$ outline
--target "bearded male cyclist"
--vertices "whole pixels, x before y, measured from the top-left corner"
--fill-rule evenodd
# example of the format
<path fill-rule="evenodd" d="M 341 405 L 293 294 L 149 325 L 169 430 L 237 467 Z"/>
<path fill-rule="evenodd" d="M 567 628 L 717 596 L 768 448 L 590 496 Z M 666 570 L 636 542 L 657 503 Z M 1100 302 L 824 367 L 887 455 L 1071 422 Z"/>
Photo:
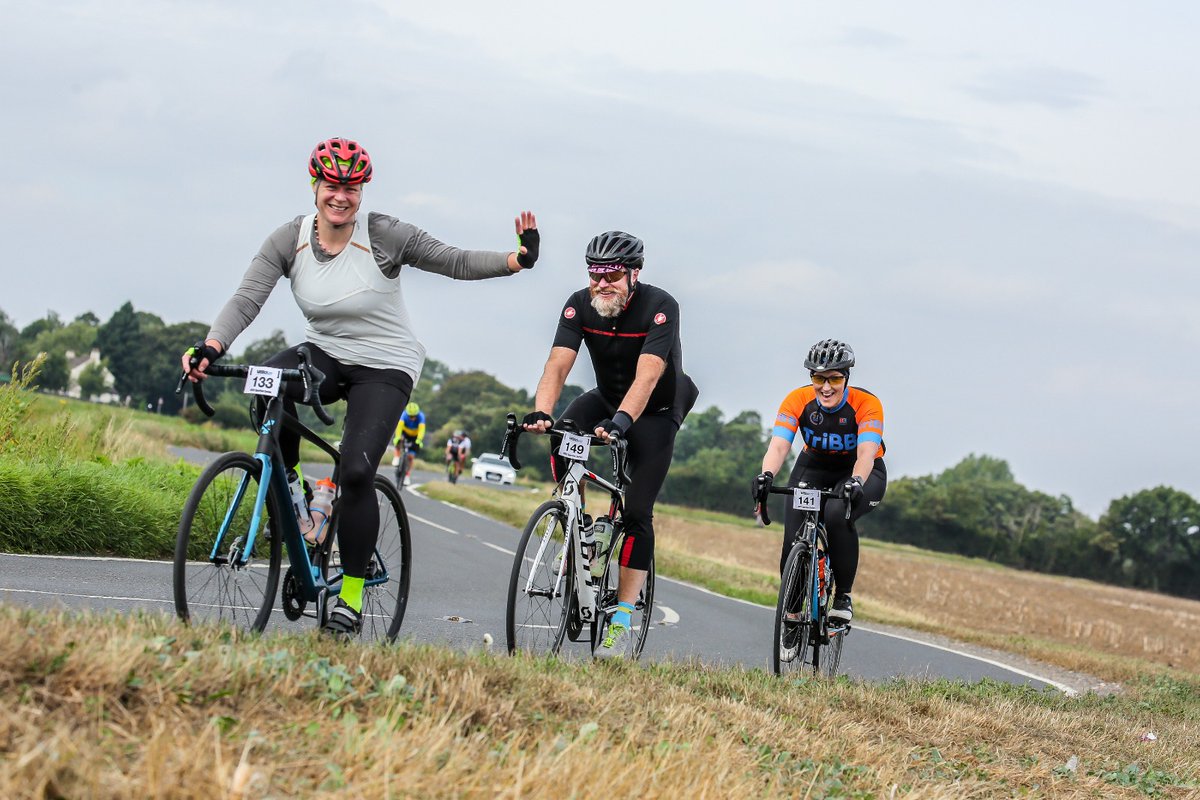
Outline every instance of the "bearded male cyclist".
<path fill-rule="evenodd" d="M 402 457 L 404 461 L 403 479 L 402 484 L 406 486 L 411 483 L 410 475 L 415 454 L 423 448 L 423 441 L 426 430 L 426 416 L 415 401 L 408 403 L 397 424 L 394 437 L 394 455 L 392 463 L 394 467 L 400 466 Z"/>
<path fill-rule="evenodd" d="M 522 427 L 527 431 L 546 432 L 554 424 L 551 415 L 583 342 L 588 347 L 598 386 L 574 399 L 562 414 L 607 441 L 615 433 L 627 440 L 630 482 L 626 492 L 624 515 L 626 540 L 619 557 L 618 607 L 604 641 L 594 650 L 597 659 L 626 658 L 630 639 L 631 616 L 654 554 L 652 510 L 671 461 L 676 434 L 699 393 L 682 366 L 678 304 L 668 292 L 638 280 L 645 261 L 643 240 L 622 231 L 610 231 L 593 237 L 585 253 L 589 284 L 569 297 L 561 312 L 553 346 L 537 388 L 534 411 L 525 416 Z M 556 477 L 563 474 L 564 465 L 556 457 L 552 463 Z"/>
<path fill-rule="evenodd" d="M 415 335 L 399 280 L 406 265 L 463 281 L 506 276 L 535 266 L 540 242 L 534 214 L 525 210 L 514 220 L 519 246 L 515 252 L 461 250 L 441 242 L 414 225 L 377 212 L 359 214 L 364 187 L 373 177 L 372 159 L 358 142 L 336 137 L 318 143 L 307 160 L 316 213 L 297 216 L 271 233 L 251 262 L 237 290 L 218 315 L 205 340 L 196 344 L 182 357 L 183 369 L 192 382 L 205 379 L 204 369 L 223 354 L 256 316 L 280 279 L 287 278 L 296 301 L 306 319 L 306 337 L 316 367 L 327 376 L 320 389 L 321 402 L 348 401 L 341 445 L 339 543 L 344 573 L 341 591 L 324 627 L 328 633 L 349 637 L 361 631 L 363 584 L 378 536 L 378 511 L 373 488 L 374 474 L 423 366 L 426 351 Z M 285 463 L 293 469 L 299 460 L 299 435 L 284 428 L 279 439 Z M 295 369 L 300 360 L 294 346 L 268 359 L 267 366 Z M 292 414 L 303 390 L 298 384 L 287 385 L 285 403 Z"/>
<path fill-rule="evenodd" d="M 840 490 L 840 498 L 826 501 L 823 520 L 828 535 L 829 555 L 835 582 L 835 597 L 828 617 L 835 622 L 848 623 L 853 617 L 851 594 L 859 561 L 859 542 L 855 522 L 879 504 L 886 491 L 887 477 L 883 457 L 883 406 L 877 397 L 866 390 L 848 385 L 850 370 L 855 364 L 855 355 L 849 344 L 828 338 L 813 345 L 803 365 L 810 371 L 811 383 L 789 392 L 779 408 L 771 440 L 762 461 L 762 472 L 751 482 L 756 504 L 764 503 L 775 476 L 790 451 L 797 433 L 801 433 L 803 446 L 786 484 L 791 487 L 802 481 L 816 488 Z M 780 562 L 781 572 L 799 529 L 802 513 L 788 506 L 785 516 L 785 533 Z M 849 521 L 845 519 L 847 504 L 851 510 Z"/>

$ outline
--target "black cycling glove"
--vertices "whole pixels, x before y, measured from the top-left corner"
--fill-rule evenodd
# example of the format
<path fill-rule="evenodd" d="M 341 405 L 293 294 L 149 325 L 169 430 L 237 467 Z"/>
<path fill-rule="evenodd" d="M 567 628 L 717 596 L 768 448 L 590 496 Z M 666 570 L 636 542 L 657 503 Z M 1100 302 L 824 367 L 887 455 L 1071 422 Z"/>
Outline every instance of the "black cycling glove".
<path fill-rule="evenodd" d="M 199 341 L 186 351 L 185 355 L 189 356 L 189 365 L 193 367 L 198 367 L 203 360 L 207 359 L 210 364 L 214 363 L 222 356 L 222 352 L 207 344 L 204 340 Z"/>
<path fill-rule="evenodd" d="M 769 471 L 764 471 L 752 479 L 752 492 L 754 500 L 758 503 L 765 503 L 769 495 L 769 491 L 773 483 L 773 473 Z"/>
<path fill-rule="evenodd" d="M 857 476 L 853 476 L 842 485 L 841 495 L 851 508 L 862 499 L 863 493 L 863 485 L 861 481 Z"/>
<path fill-rule="evenodd" d="M 517 252 L 517 259 L 519 266 L 523 269 L 532 269 L 539 257 L 540 239 L 540 234 L 536 228 L 530 228 L 523 231 L 518 237 L 519 246 L 524 246 L 527 252 L 521 253 L 519 247 Z"/>
<path fill-rule="evenodd" d="M 526 414 L 522 422 L 522 424 L 526 426 L 537 424 L 539 422 L 544 421 L 553 426 L 554 421 L 552 417 L 544 412 L 536 411 Z"/>
<path fill-rule="evenodd" d="M 595 427 L 601 429 L 610 435 L 614 433 L 623 437 L 625 433 L 633 423 L 632 417 L 624 411 L 617 411 L 611 419 L 605 419 L 599 422 Z"/>

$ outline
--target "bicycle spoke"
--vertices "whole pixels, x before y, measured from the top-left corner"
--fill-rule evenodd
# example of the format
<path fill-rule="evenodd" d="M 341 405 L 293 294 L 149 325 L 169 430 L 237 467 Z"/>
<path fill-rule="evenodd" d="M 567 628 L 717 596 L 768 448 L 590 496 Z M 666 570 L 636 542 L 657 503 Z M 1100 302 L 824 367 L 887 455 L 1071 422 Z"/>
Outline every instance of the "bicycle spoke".
<path fill-rule="evenodd" d="M 549 501 L 536 510 L 523 531 L 510 577 L 506 622 L 508 652 L 523 651 L 537 654 L 556 653 L 560 647 L 566 630 L 568 601 L 574 589 L 573 573 L 570 555 L 566 550 L 565 515 L 561 501 Z"/>

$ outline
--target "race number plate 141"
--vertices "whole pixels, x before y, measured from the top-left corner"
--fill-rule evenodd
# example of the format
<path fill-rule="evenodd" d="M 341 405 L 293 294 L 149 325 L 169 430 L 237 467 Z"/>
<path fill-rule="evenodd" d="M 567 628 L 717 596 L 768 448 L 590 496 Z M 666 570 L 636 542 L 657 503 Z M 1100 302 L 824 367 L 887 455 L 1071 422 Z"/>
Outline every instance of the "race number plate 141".
<path fill-rule="evenodd" d="M 820 511 L 820 490 L 796 488 L 793 493 L 793 509 L 803 511 Z"/>
<path fill-rule="evenodd" d="M 278 368 L 272 368 L 260 366 L 250 366 L 243 393 L 267 396 L 278 396 L 280 387 L 282 370 Z"/>

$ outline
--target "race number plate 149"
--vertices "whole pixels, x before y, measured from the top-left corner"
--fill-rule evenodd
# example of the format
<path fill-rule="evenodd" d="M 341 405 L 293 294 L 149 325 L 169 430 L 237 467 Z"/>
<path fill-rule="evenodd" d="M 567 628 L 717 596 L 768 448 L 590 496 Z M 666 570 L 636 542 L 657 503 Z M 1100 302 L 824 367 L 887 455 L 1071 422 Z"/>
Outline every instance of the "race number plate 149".
<path fill-rule="evenodd" d="M 243 393 L 267 396 L 278 396 L 280 387 L 282 370 L 278 368 L 272 368 L 260 366 L 250 366 Z"/>
<path fill-rule="evenodd" d="M 820 490 L 796 488 L 793 493 L 793 509 L 803 511 L 820 511 Z"/>
<path fill-rule="evenodd" d="M 562 440 L 558 452 L 562 456 L 573 460 L 586 461 L 589 455 L 590 449 L 590 438 L 569 433 L 563 433 Z"/>

